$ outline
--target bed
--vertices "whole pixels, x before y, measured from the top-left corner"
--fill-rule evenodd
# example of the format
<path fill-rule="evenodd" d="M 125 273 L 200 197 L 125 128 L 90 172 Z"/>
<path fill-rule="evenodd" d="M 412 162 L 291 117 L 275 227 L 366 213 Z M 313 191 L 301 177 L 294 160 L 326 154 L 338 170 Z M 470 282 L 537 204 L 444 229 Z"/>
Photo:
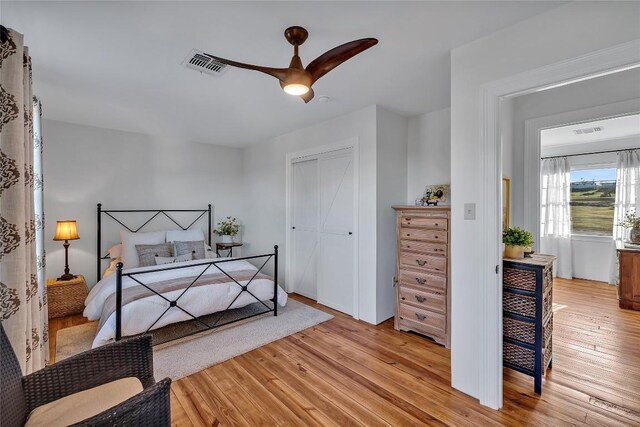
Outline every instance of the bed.
<path fill-rule="evenodd" d="M 106 210 L 98 203 L 97 273 L 100 278 L 103 263 L 108 261 L 115 266 L 114 271 L 108 271 L 91 290 L 85 302 L 84 316 L 91 320 L 98 320 L 98 330 L 92 346 L 97 347 L 124 337 L 148 332 L 175 323 L 189 321 L 197 323 L 200 327 L 195 333 L 216 328 L 270 312 L 277 317 L 278 307 L 286 305 L 287 293 L 277 285 L 278 246 L 274 246 L 274 252 L 260 255 L 235 258 L 215 258 L 210 248 L 211 240 L 211 205 L 202 210 Z M 169 247 L 178 248 L 179 244 L 203 245 L 204 252 L 209 253 L 196 259 L 183 260 L 180 255 L 168 258 L 167 264 L 153 265 L 138 265 L 131 260 L 132 251 L 126 252 L 132 241 L 147 241 L 160 239 L 161 233 L 165 233 L 166 244 L 158 243 L 156 247 L 162 248 Z M 121 233 L 123 257 L 114 259 L 112 247 L 107 255 L 103 255 L 103 217 L 111 218 L 124 229 Z M 204 241 L 169 241 L 169 236 L 193 236 L 197 231 L 192 228 L 201 220 L 206 220 L 209 238 Z M 158 217 L 168 218 L 179 229 L 141 233 L 142 229 Z M 142 226 L 135 228 L 127 226 L 121 215 L 134 212 L 148 214 L 149 218 Z M 225 313 L 254 304 L 262 309 L 243 317 L 226 320 Z M 173 217 L 177 212 L 195 214 L 198 218 L 185 227 Z M 263 270 L 271 261 L 273 265 L 273 277 L 264 274 Z M 164 258 L 155 253 L 156 261 Z"/>

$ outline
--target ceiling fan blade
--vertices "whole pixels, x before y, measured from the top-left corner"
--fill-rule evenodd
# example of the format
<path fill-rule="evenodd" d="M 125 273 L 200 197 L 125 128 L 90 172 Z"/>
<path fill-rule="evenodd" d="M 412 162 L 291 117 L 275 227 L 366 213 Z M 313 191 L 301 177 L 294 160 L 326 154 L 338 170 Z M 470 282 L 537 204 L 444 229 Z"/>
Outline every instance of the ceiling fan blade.
<path fill-rule="evenodd" d="M 239 68 L 258 71 L 272 76 L 282 81 L 284 80 L 287 74 L 288 68 L 276 68 L 266 67 L 249 64 L 242 63 L 218 57 L 205 53 L 203 54 L 223 64 Z"/>
<path fill-rule="evenodd" d="M 307 65 L 306 70 L 311 73 L 314 82 L 316 81 L 333 69 L 354 56 L 377 44 L 378 40 L 374 38 L 366 38 L 349 42 L 332 49 L 326 52 Z"/>
<path fill-rule="evenodd" d="M 309 91 L 306 93 L 299 96 L 305 101 L 303 102 L 308 103 L 313 99 L 314 95 L 314 92 L 312 88 L 309 88 Z"/>

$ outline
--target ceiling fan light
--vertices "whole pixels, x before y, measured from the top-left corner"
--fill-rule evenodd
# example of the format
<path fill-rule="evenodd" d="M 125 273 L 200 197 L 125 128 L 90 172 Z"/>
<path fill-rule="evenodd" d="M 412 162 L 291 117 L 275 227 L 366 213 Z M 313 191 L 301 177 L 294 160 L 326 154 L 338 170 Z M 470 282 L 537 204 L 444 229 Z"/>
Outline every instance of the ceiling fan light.
<path fill-rule="evenodd" d="M 297 96 L 305 94 L 309 91 L 309 87 L 303 84 L 297 83 L 289 83 L 291 84 L 286 84 L 283 89 L 288 94 Z"/>

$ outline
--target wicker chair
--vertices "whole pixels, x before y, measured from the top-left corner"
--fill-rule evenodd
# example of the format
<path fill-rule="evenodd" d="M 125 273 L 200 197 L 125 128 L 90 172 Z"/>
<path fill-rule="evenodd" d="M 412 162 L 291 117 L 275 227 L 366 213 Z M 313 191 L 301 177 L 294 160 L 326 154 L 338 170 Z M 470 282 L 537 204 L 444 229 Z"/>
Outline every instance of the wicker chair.
<path fill-rule="evenodd" d="M 110 382 L 128 377 L 137 377 L 143 385 L 143 391 L 118 405 L 79 423 L 74 426 L 170 426 L 170 385 L 172 381 L 168 378 L 156 383 L 153 374 L 153 365 L 151 339 L 149 335 L 121 341 L 94 349 L 66 359 L 26 376 L 22 376 L 21 368 L 0 321 L 0 424 L 4 427 L 24 426 L 30 412 L 37 407 L 69 395 Z"/>

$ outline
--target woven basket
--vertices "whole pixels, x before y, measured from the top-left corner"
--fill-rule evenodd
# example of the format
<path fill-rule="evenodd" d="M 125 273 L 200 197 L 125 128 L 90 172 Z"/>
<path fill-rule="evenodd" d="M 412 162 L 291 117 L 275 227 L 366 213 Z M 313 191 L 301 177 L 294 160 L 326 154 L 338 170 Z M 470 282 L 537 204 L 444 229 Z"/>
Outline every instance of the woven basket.
<path fill-rule="evenodd" d="M 536 298 L 532 296 L 519 295 L 509 292 L 503 292 L 503 309 L 508 312 L 532 318 L 535 318 L 536 312 Z"/>
<path fill-rule="evenodd" d="M 505 268 L 503 272 L 503 287 L 535 292 L 536 288 L 536 272 L 531 270 L 527 270 L 511 268 Z"/>
<path fill-rule="evenodd" d="M 553 332 L 553 317 L 551 317 L 547 323 L 543 328 L 543 346 L 546 347 L 551 347 L 550 344 Z"/>
<path fill-rule="evenodd" d="M 543 299 L 543 318 L 545 318 L 553 309 L 552 289 L 550 287 L 547 292 L 544 294 Z"/>
<path fill-rule="evenodd" d="M 504 341 L 503 346 L 503 361 L 531 371 L 534 371 L 535 359 L 535 351 Z"/>
<path fill-rule="evenodd" d="M 535 351 L 505 341 L 503 344 L 503 358 L 504 362 L 532 371 L 534 371 L 535 363 Z M 542 358 L 542 368 L 543 374 L 548 365 L 552 355 L 552 343 L 550 341 L 549 345 L 543 349 Z"/>
<path fill-rule="evenodd" d="M 80 275 L 73 279 L 68 281 L 63 281 L 49 280 L 47 286 L 47 294 L 49 318 L 65 317 L 69 315 L 82 313 L 84 309 L 84 303 L 88 293 L 86 283 L 83 276 Z"/>
<path fill-rule="evenodd" d="M 503 316 L 503 328 L 504 336 L 528 344 L 535 345 L 535 323 L 521 321 Z M 551 337 L 553 329 L 553 319 L 551 318 L 549 322 L 543 327 L 543 345 L 546 345 Z"/>
<path fill-rule="evenodd" d="M 547 292 L 548 288 L 552 286 L 553 284 L 553 269 L 551 264 L 547 269 L 544 270 L 543 277 L 543 292 Z"/>

